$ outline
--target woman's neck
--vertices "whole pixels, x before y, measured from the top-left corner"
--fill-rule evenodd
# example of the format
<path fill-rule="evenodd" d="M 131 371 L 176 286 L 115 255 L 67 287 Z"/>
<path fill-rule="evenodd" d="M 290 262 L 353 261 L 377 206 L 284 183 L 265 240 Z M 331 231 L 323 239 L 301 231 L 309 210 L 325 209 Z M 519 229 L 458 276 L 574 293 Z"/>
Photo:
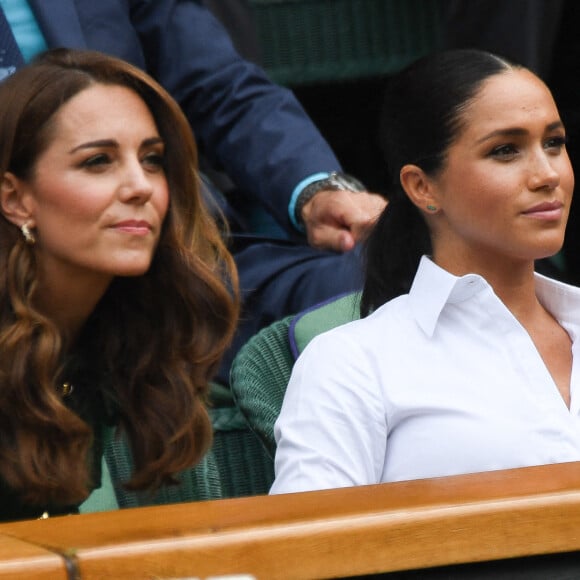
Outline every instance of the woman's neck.
<path fill-rule="evenodd" d="M 454 275 L 460 276 L 472 273 L 480 275 L 489 283 L 495 293 L 515 317 L 522 323 L 537 315 L 538 311 L 543 309 L 536 295 L 534 272 L 534 262 L 530 260 L 502 260 L 492 259 L 472 260 L 464 262 L 439 258 L 435 254 L 434 262 Z"/>
<path fill-rule="evenodd" d="M 40 276 L 37 290 L 35 294 L 35 306 L 46 316 L 52 320 L 59 329 L 63 337 L 69 344 L 74 342 L 85 323 L 106 291 L 111 282 L 111 278 L 96 277 L 90 281 L 86 278 L 66 281 Z"/>

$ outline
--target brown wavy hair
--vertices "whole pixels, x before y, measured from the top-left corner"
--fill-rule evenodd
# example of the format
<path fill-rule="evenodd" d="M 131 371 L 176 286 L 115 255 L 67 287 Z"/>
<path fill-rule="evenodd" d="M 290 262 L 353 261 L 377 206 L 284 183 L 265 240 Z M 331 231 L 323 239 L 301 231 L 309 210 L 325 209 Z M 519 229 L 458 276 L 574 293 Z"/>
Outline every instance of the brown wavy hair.
<path fill-rule="evenodd" d="M 150 269 L 143 276 L 114 279 L 91 318 L 91 344 L 95 344 L 100 376 L 106 379 L 116 401 L 119 425 L 127 434 L 133 454 L 134 473 L 127 485 L 130 489 L 154 489 L 165 483 L 174 482 L 177 473 L 199 461 L 211 445 L 212 431 L 206 408 L 208 384 L 233 334 L 238 316 L 237 278 L 234 263 L 202 199 L 197 168 L 197 151 L 189 125 L 179 106 L 160 85 L 142 71 L 121 60 L 91 51 L 60 49 L 49 51 L 0 84 L 0 175 L 9 171 L 24 179 L 33 175 L 36 161 L 50 143 L 55 130 L 54 117 L 65 102 L 95 83 L 128 87 L 142 98 L 152 113 L 165 146 L 165 169 L 170 195 L 169 208 Z M 28 502 L 65 504 L 81 501 L 87 494 L 89 481 L 88 454 L 93 438 L 92 429 L 62 402 L 55 389 L 61 378 L 67 348 L 54 323 L 33 306 L 37 288 L 34 250 L 25 244 L 18 228 L 6 219 L 0 219 L 0 476 Z"/>

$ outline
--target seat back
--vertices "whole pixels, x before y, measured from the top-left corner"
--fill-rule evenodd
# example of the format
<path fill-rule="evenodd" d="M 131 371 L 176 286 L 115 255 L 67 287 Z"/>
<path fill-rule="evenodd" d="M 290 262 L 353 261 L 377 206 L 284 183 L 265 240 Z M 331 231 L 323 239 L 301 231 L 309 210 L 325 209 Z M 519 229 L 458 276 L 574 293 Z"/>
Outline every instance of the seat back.
<path fill-rule="evenodd" d="M 274 436 L 274 424 L 279 414 L 294 362 L 297 357 L 313 337 L 322 332 L 355 319 L 359 317 L 360 293 L 351 293 L 315 307 L 295 316 L 289 316 L 263 329 L 245 344 L 233 362 L 230 380 L 232 391 L 237 404 L 252 430 L 262 442 L 271 458 L 275 455 L 276 444 Z"/>
<path fill-rule="evenodd" d="M 294 360 L 289 344 L 288 333 L 292 317 L 287 317 L 261 330 L 244 345 L 234 360 L 231 372 L 230 383 L 236 403 L 253 431 L 263 443 L 268 454 L 273 459 L 276 446 L 273 431 L 273 425 L 279 413 Z"/>
<path fill-rule="evenodd" d="M 317 305 L 300 313 L 292 318 L 289 329 L 289 335 L 290 347 L 295 360 L 315 336 L 335 327 L 360 318 L 360 306 L 361 292 L 351 292 Z"/>
<path fill-rule="evenodd" d="M 251 430 L 235 403 L 230 389 L 219 385 L 212 385 L 212 406 L 209 411 L 214 431 L 214 440 L 212 451 L 216 461 L 221 483 L 223 498 L 258 495 L 267 493 L 273 479 L 273 465 L 262 444 Z"/>

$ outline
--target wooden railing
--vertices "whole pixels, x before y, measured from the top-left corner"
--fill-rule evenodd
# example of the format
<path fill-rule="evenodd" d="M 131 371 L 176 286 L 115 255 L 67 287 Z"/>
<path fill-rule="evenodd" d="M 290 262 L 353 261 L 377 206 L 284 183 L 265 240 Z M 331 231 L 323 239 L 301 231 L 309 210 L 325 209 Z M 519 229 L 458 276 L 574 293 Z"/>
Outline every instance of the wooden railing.
<path fill-rule="evenodd" d="M 328 491 L 213 501 L 18 522 L 0 525 L 0 578 L 37 579 L 145 579 L 205 578 L 217 575 L 247 574 L 261 580 L 344 577 L 467 564 L 522 558 L 521 565 L 536 566 L 528 557 L 545 554 L 560 554 L 580 570 L 580 560 L 573 553 L 580 549 L 580 462 Z"/>

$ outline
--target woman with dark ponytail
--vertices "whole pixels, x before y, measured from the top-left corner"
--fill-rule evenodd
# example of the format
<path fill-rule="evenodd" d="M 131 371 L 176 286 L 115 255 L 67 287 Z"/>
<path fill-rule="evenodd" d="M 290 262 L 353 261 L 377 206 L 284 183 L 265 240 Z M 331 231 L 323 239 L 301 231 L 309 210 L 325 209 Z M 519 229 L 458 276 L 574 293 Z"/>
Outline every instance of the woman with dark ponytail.
<path fill-rule="evenodd" d="M 468 49 L 427 55 L 394 77 L 387 91 L 381 132 L 386 162 L 397 188 L 367 242 L 367 270 L 361 305 L 362 318 L 314 338 L 296 363 L 275 431 L 277 441 L 275 493 L 368 484 L 567 461 L 580 461 L 580 370 L 572 364 L 580 359 L 580 290 L 534 272 L 535 261 L 556 254 L 562 246 L 575 181 L 565 146 L 565 131 L 549 89 L 533 72 L 486 52 Z"/>
<path fill-rule="evenodd" d="M 385 96 L 379 137 L 389 171 L 395 181 L 389 211 L 385 212 L 367 243 L 366 281 L 361 306 L 363 316 L 392 298 L 409 291 L 422 254 L 431 255 L 430 233 L 422 211 L 418 210 L 405 192 L 400 181 L 400 169 L 408 163 L 416 164 L 428 175 L 435 175 L 442 169 L 447 148 L 454 139 L 460 123 L 460 113 L 486 78 L 504 71 L 508 63 L 487 53 L 475 51 L 450 51 L 417 63 L 395 77 Z M 427 61 L 432 67 L 423 70 Z"/>

